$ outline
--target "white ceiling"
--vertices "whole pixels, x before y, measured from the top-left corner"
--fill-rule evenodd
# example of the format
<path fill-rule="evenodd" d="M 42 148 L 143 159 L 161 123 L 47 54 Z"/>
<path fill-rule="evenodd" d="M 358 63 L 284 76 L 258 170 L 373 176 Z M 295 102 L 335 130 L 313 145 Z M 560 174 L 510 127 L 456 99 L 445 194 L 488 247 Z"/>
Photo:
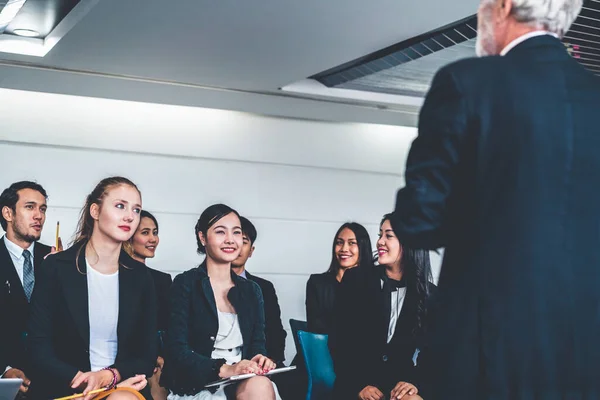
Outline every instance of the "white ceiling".
<path fill-rule="evenodd" d="M 279 88 L 322 71 L 463 18 L 474 13 L 479 0 L 394 0 L 313 0 L 293 1 L 271 0 L 100 0 L 82 20 L 43 58 L 0 53 L 0 87 L 100 97 L 219 108 L 301 118 L 412 125 L 416 118 L 416 107 L 400 106 L 385 110 L 370 102 L 318 100 L 295 97 L 281 92 Z"/>

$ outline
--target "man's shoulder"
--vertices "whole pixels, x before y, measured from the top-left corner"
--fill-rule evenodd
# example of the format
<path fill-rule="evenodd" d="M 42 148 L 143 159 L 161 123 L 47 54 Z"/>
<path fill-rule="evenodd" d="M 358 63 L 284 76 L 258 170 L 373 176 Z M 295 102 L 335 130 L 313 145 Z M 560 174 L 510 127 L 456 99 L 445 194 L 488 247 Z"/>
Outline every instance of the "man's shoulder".
<path fill-rule="evenodd" d="M 51 247 L 40 242 L 36 242 L 35 247 L 35 252 L 38 252 L 43 255 L 46 255 L 50 253 L 52 248 Z"/>
<path fill-rule="evenodd" d="M 259 286 L 263 291 L 264 293 L 265 288 L 272 289 L 274 289 L 274 285 L 268 280 L 255 275 L 248 272 L 246 272 L 247 279 L 254 282 L 259 285 Z"/>
<path fill-rule="evenodd" d="M 323 272 L 325 273 L 321 273 L 311 274 L 309 277 L 309 282 L 318 283 L 331 281 L 333 279 L 334 275 L 333 273 L 329 272 Z"/>
<path fill-rule="evenodd" d="M 488 57 L 472 57 L 459 60 L 451 63 L 441 68 L 436 75 L 439 77 L 450 76 L 459 81 L 476 79 L 482 76 L 490 77 L 490 72 L 503 70 L 507 61 L 506 57 L 496 56 L 490 56 Z"/>
<path fill-rule="evenodd" d="M 172 278 L 170 274 L 165 272 L 161 271 L 148 267 L 147 268 L 150 273 L 150 274 L 155 281 L 163 283 L 169 282 L 169 285 L 172 281 Z"/>

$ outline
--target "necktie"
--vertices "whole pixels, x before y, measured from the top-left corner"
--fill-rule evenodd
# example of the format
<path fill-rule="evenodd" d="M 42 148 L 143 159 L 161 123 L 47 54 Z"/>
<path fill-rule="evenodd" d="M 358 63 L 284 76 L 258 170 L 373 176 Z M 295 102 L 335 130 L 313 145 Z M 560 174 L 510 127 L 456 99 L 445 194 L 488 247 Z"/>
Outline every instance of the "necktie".
<path fill-rule="evenodd" d="M 23 286 L 26 296 L 29 302 L 34 286 L 35 280 L 31 253 L 27 250 L 24 250 L 23 255 L 24 259 L 23 272 Z"/>

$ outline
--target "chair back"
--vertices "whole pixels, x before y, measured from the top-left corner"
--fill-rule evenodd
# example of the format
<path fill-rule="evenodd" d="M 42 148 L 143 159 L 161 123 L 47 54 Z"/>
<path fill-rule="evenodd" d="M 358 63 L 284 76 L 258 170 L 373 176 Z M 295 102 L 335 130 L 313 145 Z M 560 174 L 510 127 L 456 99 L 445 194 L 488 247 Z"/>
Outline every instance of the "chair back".
<path fill-rule="evenodd" d="M 308 380 L 308 388 L 306 400 L 321 400 L 330 399 L 332 394 L 335 378 L 333 363 L 328 346 L 328 335 L 317 334 L 299 330 L 298 335 L 299 342 L 307 370 Z"/>
<path fill-rule="evenodd" d="M 297 354 L 301 354 L 298 337 L 298 331 L 302 330 L 303 331 L 307 331 L 307 322 L 305 321 L 293 319 L 289 319 L 290 328 L 291 328 L 295 345 Z"/>

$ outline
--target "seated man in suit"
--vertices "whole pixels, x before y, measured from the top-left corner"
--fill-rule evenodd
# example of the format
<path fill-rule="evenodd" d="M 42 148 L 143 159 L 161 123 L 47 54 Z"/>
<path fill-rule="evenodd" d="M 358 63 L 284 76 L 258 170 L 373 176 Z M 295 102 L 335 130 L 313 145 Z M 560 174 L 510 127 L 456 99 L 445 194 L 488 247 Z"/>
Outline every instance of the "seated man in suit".
<path fill-rule="evenodd" d="M 0 224 L 6 233 L 0 241 L 0 320 L 2 324 L 0 331 L 0 373 L 3 373 L 2 378 L 20 378 L 24 380 L 20 390 L 21 394 L 27 393 L 30 382 L 27 375 L 27 359 L 25 355 L 25 345 L 26 327 L 29 314 L 29 302 L 39 268 L 46 255 L 54 249 L 37 242 L 40 238 L 46 217 L 47 195 L 43 187 L 35 182 L 23 181 L 14 183 L 0 194 Z"/>
<path fill-rule="evenodd" d="M 284 355 L 286 332 L 283 327 L 281 320 L 281 312 L 276 292 L 272 283 L 267 280 L 250 274 L 245 267 L 247 260 L 252 256 L 254 249 L 254 244 L 257 237 L 257 232 L 255 227 L 246 217 L 240 217 L 243 235 L 243 246 L 239 256 L 236 260 L 231 263 L 233 271 L 239 276 L 252 281 L 258 284 L 262 291 L 264 300 L 265 324 L 265 331 L 267 355 L 277 363 L 277 367 L 284 366 L 285 355 Z"/>

